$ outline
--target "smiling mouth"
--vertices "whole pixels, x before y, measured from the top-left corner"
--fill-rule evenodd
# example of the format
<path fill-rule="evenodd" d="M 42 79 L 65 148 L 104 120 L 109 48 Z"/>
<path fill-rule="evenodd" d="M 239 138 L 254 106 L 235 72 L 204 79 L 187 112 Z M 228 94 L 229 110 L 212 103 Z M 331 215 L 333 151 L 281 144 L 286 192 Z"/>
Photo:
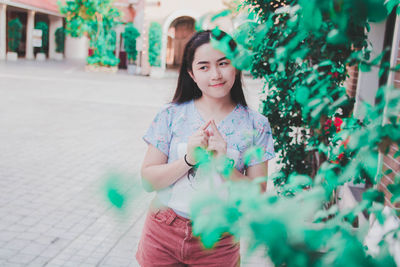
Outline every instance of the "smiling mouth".
<path fill-rule="evenodd" d="M 214 87 L 219 87 L 224 85 L 226 83 L 224 82 L 222 83 L 217 84 L 213 85 L 210 86 Z"/>

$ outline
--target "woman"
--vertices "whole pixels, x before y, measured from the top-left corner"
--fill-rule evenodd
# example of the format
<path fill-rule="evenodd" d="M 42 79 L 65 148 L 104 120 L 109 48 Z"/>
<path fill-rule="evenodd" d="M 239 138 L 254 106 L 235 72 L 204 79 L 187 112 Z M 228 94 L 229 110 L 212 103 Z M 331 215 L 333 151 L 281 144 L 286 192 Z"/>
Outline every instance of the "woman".
<path fill-rule="evenodd" d="M 149 146 L 144 159 L 141 172 L 144 183 L 151 190 L 157 191 L 157 196 L 151 205 L 145 224 L 136 257 L 141 266 L 236 266 L 240 264 L 239 244 L 235 243 L 231 235 L 225 234 L 211 250 L 205 250 L 198 238 L 193 236 L 189 214 L 189 205 L 196 188 L 196 149 L 200 147 L 212 153 L 215 158 L 227 157 L 232 159 L 235 167 L 229 178 L 233 180 L 240 180 L 266 176 L 268 160 L 274 157 L 273 143 L 269 123 L 265 117 L 247 107 L 242 88 L 241 72 L 235 68 L 223 53 L 213 48 L 210 43 L 211 31 L 202 31 L 194 34 L 185 48 L 176 91 L 171 103 L 160 110 L 144 137 Z M 263 154 L 262 159 L 254 159 L 245 166 L 243 157 L 245 150 L 255 146 L 261 147 Z M 230 41 L 231 48 L 235 49 L 235 44 Z M 219 40 L 225 33 L 215 37 Z M 217 178 L 222 182 L 221 174 Z"/>

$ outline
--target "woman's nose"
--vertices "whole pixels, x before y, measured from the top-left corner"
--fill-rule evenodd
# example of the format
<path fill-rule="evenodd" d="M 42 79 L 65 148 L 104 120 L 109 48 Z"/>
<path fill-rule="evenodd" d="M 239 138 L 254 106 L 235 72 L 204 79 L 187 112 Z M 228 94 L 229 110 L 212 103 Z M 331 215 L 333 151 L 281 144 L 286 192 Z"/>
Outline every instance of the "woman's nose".
<path fill-rule="evenodd" d="M 213 69 L 212 67 L 212 78 L 214 79 L 218 79 L 222 78 L 221 72 L 219 68 L 218 67 L 214 67 Z"/>

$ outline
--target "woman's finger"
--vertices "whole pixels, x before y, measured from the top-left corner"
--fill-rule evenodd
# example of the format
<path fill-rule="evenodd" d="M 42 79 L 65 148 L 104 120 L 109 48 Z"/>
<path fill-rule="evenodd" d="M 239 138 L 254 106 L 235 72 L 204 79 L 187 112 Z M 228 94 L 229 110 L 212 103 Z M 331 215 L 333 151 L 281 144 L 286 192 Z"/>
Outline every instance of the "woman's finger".
<path fill-rule="evenodd" d="M 201 145 L 203 148 L 207 148 L 208 147 L 208 143 L 207 140 L 203 140 L 201 141 Z"/>
<path fill-rule="evenodd" d="M 205 131 L 208 127 L 210 124 L 212 120 L 210 120 L 208 121 L 199 128 L 204 131 Z"/>
<path fill-rule="evenodd" d="M 216 125 L 214 120 L 212 120 L 210 124 L 213 131 L 213 135 L 216 136 L 218 136 L 222 138 L 222 136 L 219 131 Z"/>
<path fill-rule="evenodd" d="M 214 144 L 210 144 L 209 142 L 207 149 L 209 151 L 215 151 L 216 149 L 215 150 L 215 145 Z"/>
<path fill-rule="evenodd" d="M 224 142 L 224 139 L 220 136 L 210 136 L 209 141 L 210 142 L 218 142 L 216 143 L 220 142 Z"/>

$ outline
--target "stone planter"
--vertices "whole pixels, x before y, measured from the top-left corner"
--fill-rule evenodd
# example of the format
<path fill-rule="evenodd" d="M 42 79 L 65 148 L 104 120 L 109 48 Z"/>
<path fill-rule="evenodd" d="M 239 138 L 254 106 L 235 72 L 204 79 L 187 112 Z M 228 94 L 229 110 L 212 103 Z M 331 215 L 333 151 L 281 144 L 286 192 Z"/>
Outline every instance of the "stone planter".
<path fill-rule="evenodd" d="M 101 72 L 112 73 L 116 73 L 118 71 L 118 67 L 116 66 L 106 66 L 90 65 L 86 65 L 85 67 L 85 71 L 90 72 Z"/>
<path fill-rule="evenodd" d="M 46 59 L 46 54 L 44 53 L 37 53 L 36 56 L 36 60 L 39 61 L 45 61 Z"/>
<path fill-rule="evenodd" d="M 164 70 L 160 67 L 151 67 L 150 73 L 150 77 L 157 78 L 163 78 L 164 76 Z"/>
<path fill-rule="evenodd" d="M 127 66 L 127 70 L 128 74 L 133 75 L 137 74 L 137 66 L 133 64 L 128 64 Z"/>
<path fill-rule="evenodd" d="M 7 56 L 7 61 L 17 61 L 18 59 L 18 54 L 15 52 L 7 52 L 6 58 Z"/>
<path fill-rule="evenodd" d="M 55 53 L 54 55 L 54 59 L 58 61 L 60 61 L 64 59 L 64 57 L 63 53 Z"/>
<path fill-rule="evenodd" d="M 142 67 L 138 66 L 136 68 L 136 73 L 137 75 L 141 75 L 141 68 Z"/>

